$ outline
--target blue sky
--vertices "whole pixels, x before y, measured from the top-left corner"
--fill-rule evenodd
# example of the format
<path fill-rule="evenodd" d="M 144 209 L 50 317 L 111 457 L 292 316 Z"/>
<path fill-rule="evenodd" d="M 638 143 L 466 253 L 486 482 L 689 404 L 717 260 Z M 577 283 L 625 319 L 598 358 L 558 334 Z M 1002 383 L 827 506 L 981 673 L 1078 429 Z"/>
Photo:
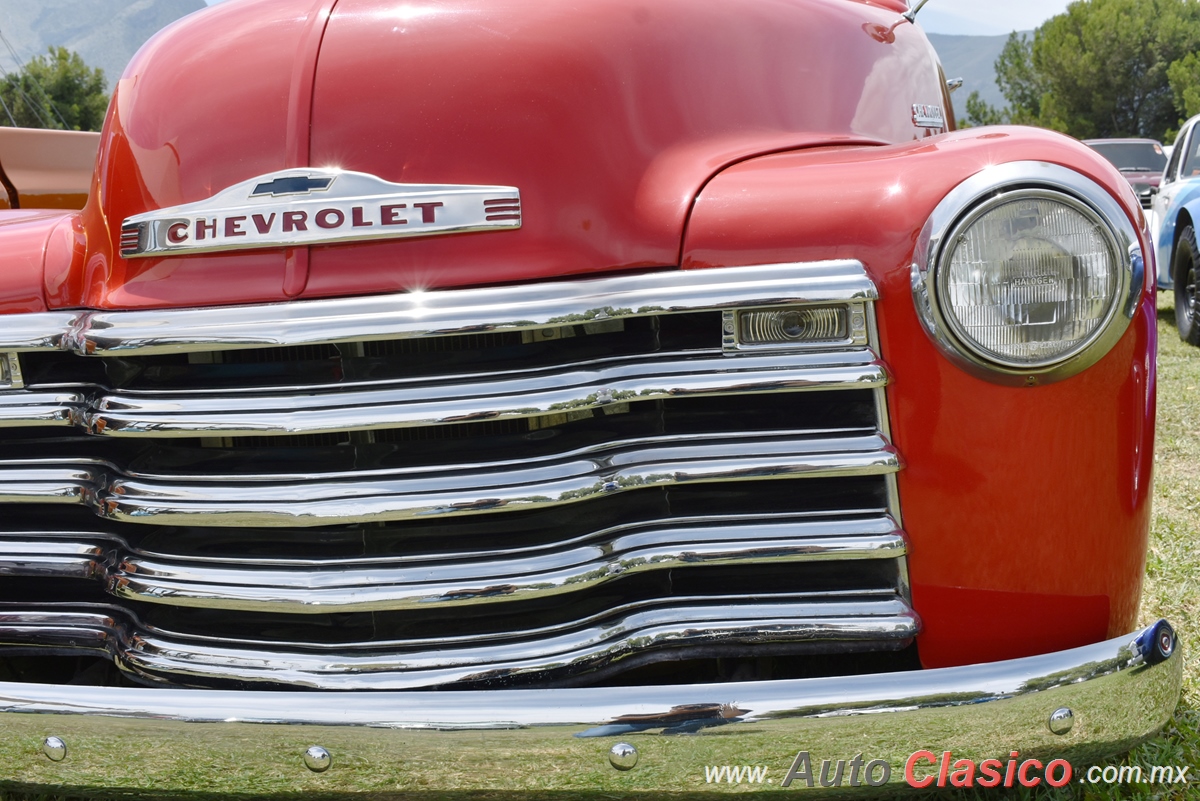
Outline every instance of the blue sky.
<path fill-rule="evenodd" d="M 993 35 L 1006 34 L 1014 30 L 1032 30 L 1051 17 L 1064 12 L 1070 0 L 929 0 L 918 16 L 918 21 L 926 31 L 938 33 L 973 35 Z"/>
<path fill-rule="evenodd" d="M 930 0 L 917 17 L 925 30 L 937 33 L 975 35 L 993 35 L 1006 34 L 1014 30 L 1033 30 L 1050 17 L 1064 12 L 1070 0 Z M 204 0 L 210 5 L 224 0 Z"/>

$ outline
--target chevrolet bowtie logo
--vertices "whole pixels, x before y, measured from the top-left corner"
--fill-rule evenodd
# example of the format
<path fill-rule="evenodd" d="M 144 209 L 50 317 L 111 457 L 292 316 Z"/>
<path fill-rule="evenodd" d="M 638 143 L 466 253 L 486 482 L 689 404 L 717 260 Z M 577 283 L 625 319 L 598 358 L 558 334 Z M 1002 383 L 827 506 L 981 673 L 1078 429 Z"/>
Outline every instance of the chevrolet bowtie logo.
<path fill-rule="evenodd" d="M 275 196 L 297 194 L 305 194 L 318 190 L 327 190 L 334 179 L 330 177 L 289 176 L 277 178 L 268 183 L 257 184 L 250 196 L 253 197 L 267 195 Z"/>

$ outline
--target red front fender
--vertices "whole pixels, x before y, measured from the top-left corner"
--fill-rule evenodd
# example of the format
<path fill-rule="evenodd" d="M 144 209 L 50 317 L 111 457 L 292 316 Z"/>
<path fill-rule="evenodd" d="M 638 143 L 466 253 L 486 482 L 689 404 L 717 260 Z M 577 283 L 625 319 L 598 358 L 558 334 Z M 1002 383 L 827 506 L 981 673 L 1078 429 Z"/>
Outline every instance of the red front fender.
<path fill-rule="evenodd" d="M 1140 591 L 1150 511 L 1156 345 L 1153 299 L 1146 293 L 1126 333 L 1103 359 L 1069 380 L 1031 388 L 1005 386 L 970 375 L 948 360 L 922 329 L 911 296 L 911 267 L 915 240 L 937 203 L 960 182 L 990 165 L 1022 160 L 1050 162 L 1076 170 L 1104 187 L 1123 207 L 1149 250 L 1142 213 L 1127 183 L 1108 164 L 1073 139 L 1036 129 L 990 128 L 954 133 L 904 145 L 870 148 L 824 148 L 754 159 L 724 171 L 705 188 L 690 219 L 684 253 L 684 268 L 844 258 L 861 259 L 879 288 L 878 319 L 882 356 L 893 376 L 887 391 L 894 442 L 906 461 L 898 481 L 905 529 L 910 539 L 910 574 L 914 603 L 924 622 L 918 641 L 923 664 L 934 667 L 1018 657 L 1097 641 L 1134 627 Z"/>

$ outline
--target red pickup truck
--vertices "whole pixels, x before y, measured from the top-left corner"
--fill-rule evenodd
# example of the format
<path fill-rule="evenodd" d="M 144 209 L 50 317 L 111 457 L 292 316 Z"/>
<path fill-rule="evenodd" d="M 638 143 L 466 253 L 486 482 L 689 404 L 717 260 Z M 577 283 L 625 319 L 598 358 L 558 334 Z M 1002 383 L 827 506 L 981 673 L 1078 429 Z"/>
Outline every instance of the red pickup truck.
<path fill-rule="evenodd" d="M 149 40 L 116 84 L 82 209 L 40 209 L 12 156 L 0 150 L 11 188 L 0 222 L 0 739 L 7 787 L 162 794 L 601 791 L 651 794 L 705 791 L 734 775 L 760 789 L 924 783 L 1066 783 L 1075 763 L 1125 749 L 1166 722 L 1178 698 L 1181 664 L 1170 624 L 1136 627 L 1149 520 L 1155 393 L 1154 257 L 1138 199 L 1116 169 L 1077 140 L 1012 126 L 956 131 L 947 83 L 933 49 L 901 0 L 233 0 L 191 15 Z"/>

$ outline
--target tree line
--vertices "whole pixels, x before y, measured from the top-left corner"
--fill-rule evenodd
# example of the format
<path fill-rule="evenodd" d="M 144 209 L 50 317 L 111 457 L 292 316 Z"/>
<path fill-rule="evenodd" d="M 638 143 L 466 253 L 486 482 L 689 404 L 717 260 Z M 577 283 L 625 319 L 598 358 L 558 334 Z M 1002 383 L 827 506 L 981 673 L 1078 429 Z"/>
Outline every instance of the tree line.
<path fill-rule="evenodd" d="M 79 55 L 62 47 L 50 47 L 47 54 L 34 57 L 18 71 L 4 74 L 0 81 L 0 125 L 20 127 L 100 131 L 109 101 L 103 70 L 88 67 Z"/>
<path fill-rule="evenodd" d="M 1200 0 L 1079 0 L 1068 5 L 1067 11 L 1046 21 L 1031 37 L 1012 32 L 995 65 L 997 83 L 1009 106 L 1000 110 L 984 102 L 975 91 L 967 100 L 962 127 L 1002 123 L 1029 124 L 1054 129 L 1079 138 L 1143 137 L 1168 142 L 1185 119 L 1200 112 Z"/>

